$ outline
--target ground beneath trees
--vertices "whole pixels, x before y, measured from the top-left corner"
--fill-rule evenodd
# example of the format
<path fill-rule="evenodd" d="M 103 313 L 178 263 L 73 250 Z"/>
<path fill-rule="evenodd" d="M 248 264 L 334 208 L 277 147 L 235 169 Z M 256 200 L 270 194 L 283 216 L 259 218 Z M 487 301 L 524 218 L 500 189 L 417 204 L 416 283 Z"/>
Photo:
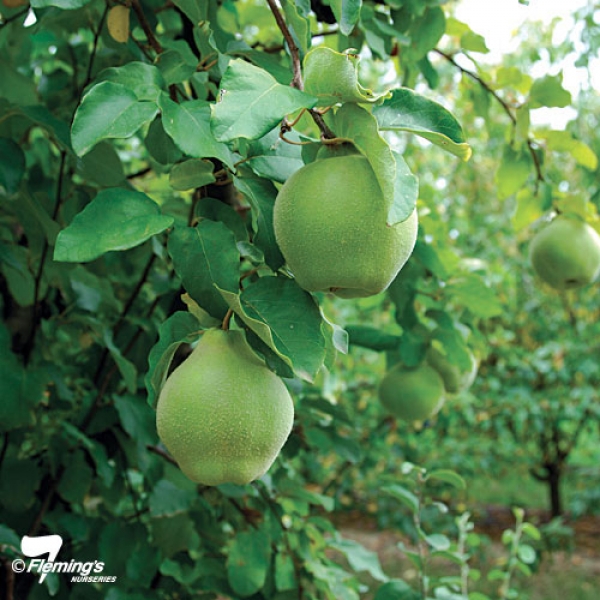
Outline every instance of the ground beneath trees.
<path fill-rule="evenodd" d="M 548 539 L 553 551 L 545 550 L 536 573 L 530 579 L 520 578 L 518 586 L 522 593 L 522 600 L 597 600 L 600 596 L 600 516 L 587 516 L 571 521 L 567 517 L 564 522 L 573 532 L 572 536 L 568 535 L 568 530 L 558 528 Z M 378 554 L 387 575 L 412 580 L 416 573 L 397 546 L 399 541 L 408 542 L 400 533 L 389 531 L 379 531 L 374 519 L 356 512 L 337 516 L 336 523 L 343 536 L 357 541 Z M 495 561 L 505 554 L 500 540 L 503 530 L 514 527 L 514 518 L 509 507 L 489 505 L 479 509 L 473 518 L 476 526 L 476 532 L 488 536 L 491 543 L 484 545 L 476 566 L 484 571 L 492 567 Z M 550 522 L 550 515 L 544 510 L 527 510 L 526 519 L 540 527 Z M 472 588 L 493 594 L 493 588 L 485 584 Z M 444 565 L 435 565 L 434 570 L 444 571 Z M 450 566 L 451 571 L 457 569 Z"/>

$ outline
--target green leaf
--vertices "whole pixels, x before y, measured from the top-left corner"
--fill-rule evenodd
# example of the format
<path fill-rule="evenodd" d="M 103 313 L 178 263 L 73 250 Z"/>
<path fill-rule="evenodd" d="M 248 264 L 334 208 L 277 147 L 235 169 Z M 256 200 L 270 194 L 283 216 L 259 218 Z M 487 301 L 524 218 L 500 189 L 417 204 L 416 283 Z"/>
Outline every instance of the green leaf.
<path fill-rule="evenodd" d="M 394 198 L 388 214 L 388 223 L 393 224 L 403 222 L 411 215 L 415 208 L 419 192 L 419 185 L 417 177 L 413 175 L 404 159 L 400 154 L 393 152 L 393 155 L 396 162 L 396 177 L 394 191 Z"/>
<path fill-rule="evenodd" d="M 25 173 L 25 156 L 19 145 L 9 138 L 0 138 L 0 186 L 3 186 L 9 195 L 16 193 L 18 190 L 22 179 Z"/>
<path fill-rule="evenodd" d="M 149 101 L 139 101 L 135 93 L 125 86 L 108 81 L 105 81 L 91 87 L 83 97 L 74 117 L 71 133 L 71 138 L 73 149 L 78 156 L 82 156 L 91 150 L 93 146 L 103 139 L 112 138 L 129 138 L 143 125 L 149 122 L 156 116 L 158 109 L 155 102 Z"/>
<path fill-rule="evenodd" d="M 111 67 L 104 70 L 100 73 L 97 79 L 97 83 L 108 81 L 124 87 L 133 92 L 139 101 L 144 101 L 157 102 L 165 82 L 159 69 L 155 66 L 145 63 L 137 61 L 133 61 L 119 67 Z"/>
<path fill-rule="evenodd" d="M 418 135 L 437 145 L 465 161 L 469 159 L 472 151 L 470 147 L 466 142 L 462 128 L 453 115 L 441 105 L 407 88 L 394 89 L 391 97 L 378 106 L 374 107 L 373 112 L 382 130 L 401 131 L 408 131 Z"/>
<path fill-rule="evenodd" d="M 391 334 L 374 327 L 363 325 L 350 325 L 345 327 L 349 337 L 349 343 L 352 345 L 362 346 L 379 352 L 383 351 L 392 350 L 397 348 L 400 340 L 400 336 Z"/>
<path fill-rule="evenodd" d="M 334 540 L 328 544 L 330 547 L 343 553 L 346 557 L 352 569 L 357 572 L 368 572 L 372 578 L 378 581 L 385 582 L 389 579 L 383 571 L 377 554 L 376 552 L 368 550 L 361 544 L 353 540 L 344 539 Z"/>
<path fill-rule="evenodd" d="M 564 89 L 562 85 L 562 75 L 555 76 L 546 76 L 540 79 L 534 81 L 530 91 L 529 100 L 531 108 L 548 107 L 565 107 L 571 104 L 572 100 L 570 92 Z"/>
<path fill-rule="evenodd" d="M 464 50 L 474 52 L 485 54 L 489 53 L 489 49 L 486 44 L 484 37 L 470 30 L 462 34 L 460 41 L 461 46 Z"/>
<path fill-rule="evenodd" d="M 247 287 L 241 295 L 224 290 L 219 290 L 231 308 L 251 330 L 303 379 L 312 381 L 323 364 L 325 356 L 325 342 L 321 328 L 321 314 L 312 296 L 300 288 L 294 281 L 284 277 L 267 277 L 261 278 Z"/>
<path fill-rule="evenodd" d="M 36 497 L 35 493 L 40 486 L 44 472 L 37 465 L 34 461 L 27 461 L 12 459 L 6 459 L 2 466 L 2 477 L 0 480 L 0 504 L 7 511 L 18 513 L 22 513 L 35 504 Z M 8 430 L 3 427 L 4 431 Z M 18 546 L 20 549 L 20 542 Z"/>
<path fill-rule="evenodd" d="M 512 223 L 515 231 L 519 231 L 524 228 L 530 225 L 543 215 L 546 211 L 546 200 L 545 195 L 534 190 L 529 187 L 525 187 L 518 191 L 516 195 L 517 200 L 515 213 L 512 217 Z"/>
<path fill-rule="evenodd" d="M 524 523 L 522 526 L 522 532 L 535 540 L 541 540 L 541 532 L 537 527 L 530 523 Z"/>
<path fill-rule="evenodd" d="M 286 553 L 282 550 L 279 550 L 275 557 L 275 588 L 279 592 L 297 589 L 297 584 L 294 561 L 292 556 Z"/>
<path fill-rule="evenodd" d="M 89 181 L 93 181 L 103 187 L 113 187 L 118 186 L 124 182 L 125 176 L 122 163 L 115 149 L 111 143 L 105 141 L 97 144 L 94 148 L 78 161 L 78 165 L 81 169 L 82 176 Z"/>
<path fill-rule="evenodd" d="M 214 165 L 212 162 L 195 158 L 174 165 L 169 175 L 169 183 L 173 189 L 182 191 L 205 186 L 210 184 L 216 181 L 213 173 Z"/>
<path fill-rule="evenodd" d="M 153 488 L 149 498 L 149 507 L 151 516 L 155 517 L 160 516 L 171 516 L 178 513 L 187 512 L 195 501 L 197 497 L 195 489 L 184 490 L 180 488 L 170 481 L 162 478 Z"/>
<path fill-rule="evenodd" d="M 452 279 L 445 289 L 446 293 L 468 309 L 474 314 L 483 318 L 490 318 L 502 314 L 503 308 L 496 294 L 493 290 L 486 286 L 479 276 L 473 274 L 469 274 L 456 279 Z"/>
<path fill-rule="evenodd" d="M 20 551 L 21 539 L 15 531 L 4 525 L 0 525 L 0 545 L 10 547 L 14 551 Z"/>
<path fill-rule="evenodd" d="M 284 277 L 262 277 L 244 290 L 241 295 L 241 304 L 247 317 L 254 323 L 262 323 L 268 327 L 268 335 L 262 337 L 261 332 L 265 333 L 264 327 L 253 328 L 250 322 L 245 321 L 265 343 L 293 368 L 295 373 L 307 380 L 312 381 L 323 364 L 325 353 L 325 342 L 321 328 L 321 313 L 312 296 L 303 290 L 293 281 Z"/>
<path fill-rule="evenodd" d="M 193 315 L 187 312 L 179 311 L 168 317 L 159 327 L 159 338 L 150 351 L 148 358 L 149 368 L 145 378 L 145 382 L 148 393 L 148 404 L 153 406 L 167 377 L 170 365 L 177 348 L 183 343 L 190 343 L 197 339 L 199 331 L 199 323 Z"/>
<path fill-rule="evenodd" d="M 596 170 L 598 163 L 598 157 L 594 152 L 587 144 L 580 140 L 575 139 L 569 131 L 548 131 L 539 135 L 546 140 L 546 147 L 548 151 L 566 152 L 570 154 L 579 164 L 592 171 Z"/>
<path fill-rule="evenodd" d="M 498 198 L 505 199 L 520 190 L 527 180 L 532 172 L 532 161 L 529 152 L 524 148 L 515 149 L 509 145 L 505 145 L 502 158 L 495 175 L 495 179 L 498 191 Z"/>
<path fill-rule="evenodd" d="M 285 116 L 303 108 L 312 108 L 317 102 L 316 98 L 291 87 L 278 83 L 275 78 L 264 70 L 254 66 L 241 59 L 231 61 L 221 81 L 222 100 L 213 106 L 211 126 L 216 139 L 220 141 L 229 141 L 239 138 L 258 139 L 278 125 Z"/>
<path fill-rule="evenodd" d="M 358 69 L 360 58 L 356 55 L 339 53 L 329 48 L 323 46 L 319 46 L 309 51 L 304 60 L 304 88 L 306 92 L 318 98 L 318 106 L 327 106 L 347 102 L 371 103 L 376 102 L 390 93 L 374 94 L 372 90 L 364 88 L 358 81 Z"/>
<path fill-rule="evenodd" d="M 75 10 L 81 8 L 87 4 L 92 0 L 32 0 L 30 4 L 32 8 L 37 8 L 41 9 L 49 7 L 56 7 L 60 9 L 67 10 Z"/>
<path fill-rule="evenodd" d="M 186 41 L 181 40 L 177 40 L 169 43 L 172 47 L 167 49 L 157 56 L 156 60 L 156 64 L 164 78 L 166 85 L 180 84 L 188 80 L 196 73 L 198 61 Z"/>
<path fill-rule="evenodd" d="M 288 26 L 302 54 L 306 53 L 311 44 L 311 37 L 310 22 L 306 15 L 302 13 L 294 0 L 282 0 L 282 6 Z"/>
<path fill-rule="evenodd" d="M 118 413 L 122 428 L 128 435 L 145 449 L 146 445 L 156 443 L 157 439 L 156 424 L 156 417 L 155 413 L 145 400 L 139 395 L 114 396 L 114 406 Z"/>
<path fill-rule="evenodd" d="M 536 559 L 536 552 L 532 546 L 525 544 L 520 544 L 517 550 L 517 554 L 520 560 L 524 563 L 529 565 L 535 563 Z"/>
<path fill-rule="evenodd" d="M 362 5 L 362 0 L 331 0 L 330 5 L 340 29 L 341 33 L 346 36 L 350 35 L 359 19 Z"/>
<path fill-rule="evenodd" d="M 233 232 L 222 223 L 202 219 L 195 227 L 176 227 L 169 237 L 168 251 L 173 260 L 175 270 L 181 279 L 184 287 L 191 297 L 203 309 L 216 319 L 223 319 L 229 308 L 217 288 L 236 294 L 239 289 L 239 267 L 240 257 Z"/>
<path fill-rule="evenodd" d="M 106 328 L 103 335 L 103 341 L 111 356 L 117 366 L 127 388 L 130 393 L 134 393 L 137 388 L 137 370 L 132 362 L 131 362 L 123 356 L 120 350 L 113 341 L 112 333 L 110 329 Z"/>
<path fill-rule="evenodd" d="M 84 453 L 80 450 L 73 454 L 66 456 L 65 469 L 59 483 L 57 490 L 61 497 L 68 502 L 72 504 L 77 504 L 81 503 L 91 487 L 93 476 L 93 472 L 88 464 Z"/>
<path fill-rule="evenodd" d="M 246 163 L 258 177 L 269 179 L 276 182 L 283 183 L 296 171 L 304 165 L 301 154 L 300 146 L 286 143 L 282 141 L 277 130 L 273 130 L 265 136 L 259 139 L 248 143 Z M 295 142 L 300 142 L 303 138 L 293 130 L 287 134 L 286 138 Z"/>
<path fill-rule="evenodd" d="M 227 561 L 227 572 L 229 583 L 236 594 L 242 597 L 247 597 L 257 593 L 265 584 L 270 561 L 271 549 L 269 537 L 263 529 L 253 529 L 237 534 L 230 545 Z"/>
<path fill-rule="evenodd" d="M 150 126 L 148 132 L 144 141 L 147 149 L 152 158 L 161 164 L 166 165 L 175 163 L 181 158 L 182 153 L 164 129 L 161 116 L 157 116 Z"/>
<path fill-rule="evenodd" d="M 445 32 L 446 26 L 446 20 L 444 12 L 440 7 L 428 7 L 424 14 L 416 21 L 411 30 L 411 36 L 413 43 L 411 50 L 414 54 L 414 60 L 422 59 L 431 49 L 435 47 Z"/>
<path fill-rule="evenodd" d="M 417 513 L 419 510 L 419 501 L 416 495 L 406 488 L 396 484 L 383 486 L 380 490 L 381 492 L 392 497 L 400 502 L 410 509 L 412 513 Z"/>
<path fill-rule="evenodd" d="M 251 212 L 253 229 L 255 233 L 253 243 L 264 252 L 265 261 L 272 270 L 277 271 L 285 262 L 275 238 L 273 223 L 273 209 L 277 194 L 277 189 L 272 182 L 267 179 L 243 176 L 234 178 L 235 187 L 246 197 L 252 208 Z"/>
<path fill-rule="evenodd" d="M 95 259 L 107 252 L 130 249 L 140 244 L 171 226 L 173 222 L 173 217 L 162 215 L 159 206 L 144 193 L 122 188 L 113 188 L 100 191 L 92 201 L 78 214 L 69 225 L 58 234 L 54 254 L 54 260 L 69 262 L 87 262 Z"/>
<path fill-rule="evenodd" d="M 460 475 L 453 471 L 444 469 L 440 469 L 429 472 L 426 477 L 427 480 L 433 480 L 442 481 L 451 485 L 459 489 L 466 489 L 466 482 Z"/>
<path fill-rule="evenodd" d="M 181 551 L 191 552 L 197 549 L 200 544 L 200 538 L 196 530 L 197 528 L 196 524 L 188 514 L 177 514 L 173 516 L 158 518 L 152 520 L 153 543 L 158 547 L 164 556 L 170 557 Z"/>
<path fill-rule="evenodd" d="M 374 600 L 420 600 L 421 596 L 418 592 L 414 590 L 403 580 L 398 579 L 396 580 L 391 580 L 379 587 L 375 595 Z"/>
<path fill-rule="evenodd" d="M 400 207 L 396 207 L 396 162 L 393 152 L 385 140 L 380 136 L 375 118 L 365 109 L 355 104 L 344 104 L 335 114 L 333 126 L 337 136 L 351 140 L 356 147 L 369 161 L 374 171 L 383 193 L 384 199 L 389 208 L 388 223 L 391 226 L 397 223 L 396 219 L 389 221 L 393 216 L 402 213 Z M 402 221 L 410 215 L 410 210 Z"/>
<path fill-rule="evenodd" d="M 179 104 L 172 101 L 167 95 L 160 95 L 159 103 L 162 114 L 162 123 L 166 132 L 180 149 L 188 155 L 195 158 L 205 158 L 212 157 L 217 158 L 232 169 L 235 161 L 232 153 L 226 145 L 217 141 L 212 132 L 210 126 L 211 105 L 207 102 L 200 100 L 189 101 Z"/>
<path fill-rule="evenodd" d="M 444 551 L 449 549 L 451 545 L 450 539 L 445 535 L 436 533 L 424 536 L 424 540 L 433 550 L 438 551 Z"/>

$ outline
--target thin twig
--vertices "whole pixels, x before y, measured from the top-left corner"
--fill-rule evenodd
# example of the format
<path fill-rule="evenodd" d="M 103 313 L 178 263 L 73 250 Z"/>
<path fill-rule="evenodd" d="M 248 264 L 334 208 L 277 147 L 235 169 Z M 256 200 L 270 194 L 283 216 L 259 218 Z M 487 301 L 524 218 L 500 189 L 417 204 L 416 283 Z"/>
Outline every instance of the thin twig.
<path fill-rule="evenodd" d="M 482 78 L 471 70 L 465 68 L 458 64 L 453 55 L 451 55 L 435 47 L 433 51 L 453 65 L 462 73 L 475 81 L 498 102 L 509 118 L 513 126 L 517 126 L 517 119 L 510 105 Z M 541 182 L 545 181 L 539 157 L 536 151 L 535 144 L 532 138 L 528 136 L 526 140 L 526 144 L 529 152 L 532 158 L 536 174 L 537 181 Z"/>
<path fill-rule="evenodd" d="M 156 37 L 144 13 L 139 0 L 131 0 L 131 5 L 146 36 L 148 42 L 154 51 L 158 54 L 163 52 L 162 46 Z"/>
<path fill-rule="evenodd" d="M 92 81 L 92 73 L 98 46 L 98 42 L 103 29 L 104 25 L 109 9 L 108 3 L 104 10 L 97 28 L 94 34 L 93 47 L 91 54 L 85 79 L 79 94 L 79 99 L 80 101 L 84 90 L 88 84 Z"/>
<path fill-rule="evenodd" d="M 4 19 L 0 22 L 0 28 L 1 28 L 18 19 L 29 12 L 30 8 L 29 4 L 20 11 L 11 16 Z"/>
<path fill-rule="evenodd" d="M 299 49 L 296 44 L 290 31 L 281 13 L 274 0 L 267 0 L 270 9 L 273 14 L 279 28 L 282 33 L 287 44 L 292 58 L 293 76 L 291 86 L 303 91 L 303 85 L 301 65 Z"/>
<path fill-rule="evenodd" d="M 291 55 L 292 61 L 293 78 L 290 86 L 302 91 L 304 87 L 302 76 L 302 69 L 299 49 L 295 42 L 291 33 L 275 1 L 276 0 L 266 0 L 269 6 L 279 28 L 285 40 Z M 326 124 L 321 114 L 313 109 L 308 111 L 321 132 L 321 137 L 326 140 L 337 137 Z M 283 133 L 286 133 L 284 120 Z"/>
<path fill-rule="evenodd" d="M 155 454 L 161 457 L 171 464 L 178 466 L 178 464 L 173 457 L 164 450 L 157 446 L 147 445 L 146 449 Z"/>
<path fill-rule="evenodd" d="M 28 364 L 33 348 L 40 318 L 40 306 L 39 308 L 41 283 L 48 253 L 50 246 L 45 238 L 42 250 L 39 264 L 34 283 L 34 295 L 32 307 L 32 326 L 27 340 L 24 346 L 23 356 L 25 364 Z M 67 151 L 61 151 L 55 201 L 51 217 L 52 221 L 56 221 L 62 201 L 64 173 L 66 165 Z"/>

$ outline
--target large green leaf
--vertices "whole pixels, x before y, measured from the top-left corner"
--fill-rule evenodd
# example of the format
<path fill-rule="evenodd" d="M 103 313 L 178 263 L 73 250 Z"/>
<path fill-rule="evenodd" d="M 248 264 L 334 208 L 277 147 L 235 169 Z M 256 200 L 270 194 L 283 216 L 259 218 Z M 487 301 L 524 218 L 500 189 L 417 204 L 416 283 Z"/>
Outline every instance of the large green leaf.
<path fill-rule="evenodd" d="M 277 194 L 277 190 L 272 182 L 266 179 L 250 177 L 234 178 L 236 187 L 248 200 L 252 208 L 251 212 L 253 228 L 255 232 L 254 244 L 264 252 L 265 262 L 276 272 L 285 262 L 275 238 L 273 224 L 273 208 Z"/>
<path fill-rule="evenodd" d="M 76 154 L 81 156 L 89 151 L 97 143 L 103 139 L 112 138 L 130 138 L 143 124 L 150 122 L 156 115 L 159 110 L 154 101 L 139 101 L 135 93 L 127 87 L 106 80 L 92 87 L 84 96 L 75 114 L 72 127 L 71 136 L 72 145 Z"/>
<path fill-rule="evenodd" d="M 330 4 L 337 22 L 339 25 L 341 33 L 346 36 L 351 34 L 359 18 L 362 5 L 362 0 L 331 0 Z"/>
<path fill-rule="evenodd" d="M 344 539 L 336 540 L 329 543 L 329 547 L 333 548 L 343 553 L 346 557 L 350 565 L 355 572 L 368 572 L 372 578 L 378 581 L 385 582 L 388 578 L 383 571 L 378 557 L 377 553 L 367 549 L 359 543 L 353 540 Z"/>
<path fill-rule="evenodd" d="M 240 257 L 233 232 L 222 223 L 202 219 L 196 227 L 176 227 L 169 237 L 168 250 L 173 260 L 175 270 L 192 299 L 203 309 L 215 318 L 223 319 L 229 307 L 216 288 L 235 293 L 239 288 L 239 267 Z"/>
<path fill-rule="evenodd" d="M 13 194 L 18 191 L 20 183 L 25 173 L 25 156 L 19 145 L 11 139 L 7 138 L 0 138 L 0 186 L 3 186 L 8 194 Z"/>
<path fill-rule="evenodd" d="M 383 193 L 384 199 L 388 208 L 388 224 L 392 226 L 407 219 L 414 209 L 418 193 L 418 185 L 417 181 L 400 155 L 395 155 L 388 144 L 379 133 L 376 120 L 370 112 L 355 104 L 345 104 L 336 112 L 333 122 L 334 131 L 338 137 L 350 139 L 356 147 L 369 161 L 374 171 Z"/>
<path fill-rule="evenodd" d="M 382 105 L 374 107 L 373 112 L 382 130 L 407 131 L 417 134 L 462 159 L 467 161 L 471 155 L 471 148 L 466 142 L 462 128 L 453 115 L 441 105 L 407 88 L 393 90 L 391 98 L 387 99 Z"/>
<path fill-rule="evenodd" d="M 270 565 L 271 547 L 269 537 L 263 529 L 251 529 L 247 531 L 238 533 L 231 542 L 227 562 L 227 571 L 229 583 L 236 594 L 243 598 L 254 595 L 264 586 Z"/>
<path fill-rule="evenodd" d="M 146 63 L 133 61 L 119 67 L 111 67 L 104 70 L 98 76 L 97 83 L 104 81 L 109 81 L 124 86 L 135 94 L 138 100 L 157 102 L 162 89 L 166 84 L 159 69 L 155 66 Z"/>
<path fill-rule="evenodd" d="M 166 132 L 183 152 L 194 158 L 204 158 L 213 157 L 219 159 L 228 166 L 232 168 L 235 161 L 232 153 L 226 145 L 217 141 L 212 132 L 210 126 L 211 111 L 209 103 L 201 100 L 188 101 L 180 104 L 174 102 L 164 93 L 159 99 L 159 103 L 162 114 L 162 123 Z"/>
<path fill-rule="evenodd" d="M 304 83 L 306 92 L 318 98 L 318 106 L 326 106 L 346 102 L 374 103 L 390 93 L 376 94 L 371 90 L 363 87 L 358 80 L 358 65 L 360 58 L 356 55 L 339 53 L 330 48 L 320 46 L 311 50 L 304 59 Z"/>
<path fill-rule="evenodd" d="M 140 244 L 171 226 L 173 222 L 172 217 L 161 214 L 159 206 L 144 193 L 122 188 L 113 188 L 100 191 L 94 199 L 73 219 L 72 223 L 58 234 L 53 260 L 69 262 L 89 262 L 109 251 L 126 250 Z"/>
<path fill-rule="evenodd" d="M 553 76 L 548 75 L 540 79 L 535 80 L 531 88 L 529 99 L 532 108 L 547 107 L 566 107 L 572 102 L 571 93 L 564 89 L 561 75 Z"/>
<path fill-rule="evenodd" d="M 197 158 L 194 158 L 174 165 L 169 176 L 169 184 L 176 190 L 187 190 L 204 186 L 215 182 L 215 178 L 213 174 L 214 166 L 212 162 Z"/>
<path fill-rule="evenodd" d="M 520 190 L 532 173 L 532 160 L 530 155 L 526 148 L 522 147 L 516 149 L 509 145 L 505 145 L 501 161 L 495 175 L 495 180 L 497 185 L 498 195 L 499 199 L 505 199 Z"/>
<path fill-rule="evenodd" d="M 325 356 L 325 341 L 321 326 L 321 317 L 319 309 L 312 296 L 303 290 L 292 280 L 285 277 L 263 277 L 247 287 L 241 294 L 220 290 L 223 296 L 233 310 L 251 330 L 303 379 L 312 381 L 323 364 Z"/>
<path fill-rule="evenodd" d="M 190 343 L 197 339 L 200 327 L 198 321 L 191 313 L 178 311 L 167 318 L 159 327 L 159 338 L 150 351 L 148 358 L 149 368 L 144 380 L 148 394 L 148 403 L 153 406 L 166 379 L 171 362 L 178 347 L 183 343 Z"/>
<path fill-rule="evenodd" d="M 212 129 L 217 140 L 228 141 L 238 138 L 258 139 L 264 135 L 280 123 L 284 117 L 300 109 L 314 107 L 317 101 L 314 97 L 291 87 L 280 84 L 274 77 L 264 70 L 241 59 L 234 59 L 229 65 L 221 81 L 222 100 L 213 106 Z"/>

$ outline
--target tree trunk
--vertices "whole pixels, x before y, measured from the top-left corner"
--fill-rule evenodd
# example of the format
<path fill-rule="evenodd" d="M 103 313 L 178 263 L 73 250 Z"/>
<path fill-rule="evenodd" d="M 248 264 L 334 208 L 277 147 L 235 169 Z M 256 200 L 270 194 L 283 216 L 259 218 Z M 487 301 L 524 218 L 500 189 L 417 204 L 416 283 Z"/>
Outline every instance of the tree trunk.
<path fill-rule="evenodd" d="M 547 473 L 547 482 L 550 499 L 550 505 L 552 518 L 562 515 L 563 511 L 561 494 L 560 491 L 560 487 L 562 472 L 562 464 L 558 463 L 553 463 L 545 466 Z"/>

